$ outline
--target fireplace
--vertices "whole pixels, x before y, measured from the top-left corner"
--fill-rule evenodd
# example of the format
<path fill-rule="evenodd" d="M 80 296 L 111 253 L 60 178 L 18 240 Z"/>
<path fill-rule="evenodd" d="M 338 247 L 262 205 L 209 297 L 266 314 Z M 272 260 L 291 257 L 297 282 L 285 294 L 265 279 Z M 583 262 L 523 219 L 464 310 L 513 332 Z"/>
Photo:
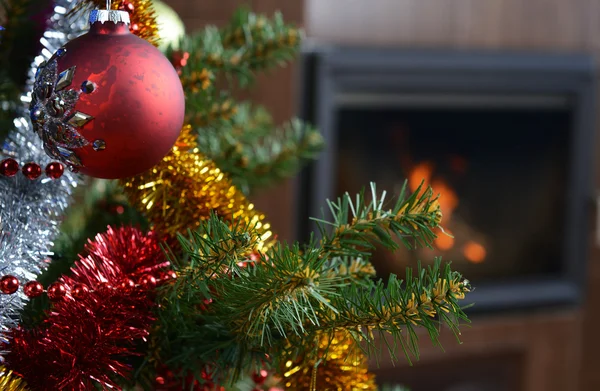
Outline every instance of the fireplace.
<path fill-rule="evenodd" d="M 487 311 L 576 304 L 581 300 L 586 264 L 588 206 L 591 199 L 591 168 L 593 153 L 593 70 L 591 60 L 585 56 L 561 55 L 385 50 L 346 48 L 307 51 L 304 57 L 302 116 L 322 129 L 328 147 L 319 160 L 304 172 L 298 186 L 298 237 L 303 240 L 314 227 L 308 222 L 307 216 L 320 216 L 325 200 L 346 192 L 355 193 L 373 180 L 380 189 L 397 195 L 405 177 L 412 190 L 423 180 L 441 194 L 445 233 L 440 231 L 434 250 L 402 251 L 393 254 L 381 251 L 372 259 L 379 276 L 385 278 L 391 273 L 402 275 L 407 266 L 414 266 L 420 259 L 425 265 L 437 256 L 453 261 L 453 268 L 463 273 L 477 288 L 467 299 L 476 303 L 472 311 Z"/>

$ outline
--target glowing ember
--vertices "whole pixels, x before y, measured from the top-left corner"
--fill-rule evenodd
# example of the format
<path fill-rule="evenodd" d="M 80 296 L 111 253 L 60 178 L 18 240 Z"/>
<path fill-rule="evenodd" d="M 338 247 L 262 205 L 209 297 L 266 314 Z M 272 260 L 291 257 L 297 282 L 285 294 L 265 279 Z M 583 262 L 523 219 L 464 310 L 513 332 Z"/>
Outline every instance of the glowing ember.
<path fill-rule="evenodd" d="M 486 250 L 484 246 L 480 244 L 473 241 L 469 241 L 464 247 L 463 252 L 465 257 L 468 261 L 476 264 L 481 263 L 485 260 L 486 256 Z"/>

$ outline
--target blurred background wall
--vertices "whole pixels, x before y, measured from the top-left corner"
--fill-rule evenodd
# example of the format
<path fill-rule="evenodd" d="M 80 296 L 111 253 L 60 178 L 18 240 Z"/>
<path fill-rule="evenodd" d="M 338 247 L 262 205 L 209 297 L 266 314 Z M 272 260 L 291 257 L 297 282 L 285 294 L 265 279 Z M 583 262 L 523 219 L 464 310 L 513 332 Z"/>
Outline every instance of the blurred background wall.
<path fill-rule="evenodd" d="M 222 24 L 240 4 L 248 4 L 257 12 L 271 13 L 280 9 L 286 19 L 304 26 L 310 39 L 322 43 L 420 48 L 490 49 L 528 51 L 592 53 L 596 58 L 600 52 L 600 0 L 280 0 L 166 0 L 182 17 L 189 32 L 200 28 L 208 23 Z M 428 368 L 468 371 L 476 368 L 478 354 L 486 357 L 498 352 L 497 361 L 513 360 L 521 379 L 520 387 L 525 391 L 600 390 L 600 372 L 597 368 L 600 363 L 600 337 L 596 330 L 600 320 L 600 253 L 594 239 L 593 225 L 589 233 L 589 270 L 586 300 L 583 308 L 557 311 L 532 311 L 526 314 L 499 315 L 474 319 L 473 326 L 462 334 L 463 345 L 457 345 L 452 336 L 443 336 L 445 352 L 424 345 L 422 361 L 411 371 L 416 374 Z M 296 67 L 290 67 L 259 78 L 259 82 L 249 97 L 269 108 L 278 122 L 296 114 L 298 95 Z M 294 184 L 290 181 L 255 197 L 256 205 L 266 212 L 282 239 L 294 239 Z M 518 359 L 504 354 L 508 346 L 519 353 Z M 600 187 L 600 170 L 595 169 L 595 188 Z M 597 169 L 600 162 L 596 160 L 588 162 Z M 596 143 L 595 150 L 600 152 L 600 144 Z"/>

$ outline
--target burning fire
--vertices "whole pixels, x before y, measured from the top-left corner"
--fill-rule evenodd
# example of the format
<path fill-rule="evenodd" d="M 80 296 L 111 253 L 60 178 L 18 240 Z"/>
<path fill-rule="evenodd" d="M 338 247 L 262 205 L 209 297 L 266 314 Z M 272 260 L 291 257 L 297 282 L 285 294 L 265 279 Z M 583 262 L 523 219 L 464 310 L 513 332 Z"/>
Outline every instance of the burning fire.
<path fill-rule="evenodd" d="M 486 250 L 484 246 L 474 241 L 470 241 L 464 246 L 463 251 L 464 255 L 467 260 L 473 263 L 481 263 L 485 260 L 486 254 Z"/>
<path fill-rule="evenodd" d="M 408 184 L 410 189 L 414 192 L 423 180 L 425 185 L 430 185 L 436 193 L 440 194 L 439 202 L 443 216 L 443 225 L 446 227 L 452 227 L 452 217 L 453 213 L 459 204 L 459 199 L 455 190 L 442 178 L 434 177 L 434 163 L 427 161 L 416 164 L 410 171 L 408 177 Z M 484 262 L 487 254 L 486 249 L 483 245 L 475 241 L 471 240 L 466 243 L 462 249 L 463 256 L 470 262 L 476 264 Z M 436 239 L 434 243 L 436 248 L 443 251 L 448 251 L 454 248 L 456 244 L 450 229 L 446 229 L 447 234 L 441 233 Z M 466 168 L 465 161 L 454 159 L 452 166 L 458 165 L 462 173 Z"/>

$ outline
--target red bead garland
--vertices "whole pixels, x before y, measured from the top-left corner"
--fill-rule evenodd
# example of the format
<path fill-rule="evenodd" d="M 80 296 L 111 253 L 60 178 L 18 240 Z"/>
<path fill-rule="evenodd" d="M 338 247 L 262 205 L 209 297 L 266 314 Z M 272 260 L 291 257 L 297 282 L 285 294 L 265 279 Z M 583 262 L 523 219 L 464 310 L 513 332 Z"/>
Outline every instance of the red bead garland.
<path fill-rule="evenodd" d="M 19 285 L 19 282 L 17 278 L 11 275 L 4 275 L 0 280 L 0 291 L 3 293 L 7 294 L 11 294 L 15 293 L 18 289 Z"/>
<path fill-rule="evenodd" d="M 31 180 L 34 180 L 38 178 L 42 174 L 42 170 L 40 166 L 35 163 L 32 162 L 25 164 L 22 169 L 23 175 L 27 178 Z"/>
<path fill-rule="evenodd" d="M 66 297 L 69 291 L 73 299 L 83 299 L 91 291 L 89 287 L 80 283 L 74 284 L 70 290 L 66 284 L 59 282 L 50 285 L 46 291 L 41 283 L 34 281 L 29 281 L 23 285 L 23 293 L 30 298 L 35 298 L 41 296 L 45 291 L 52 302 L 60 300 Z M 160 272 L 157 278 L 150 274 L 146 274 L 141 276 L 137 284 L 132 280 L 128 278 L 122 281 L 116 288 L 107 282 L 102 283 L 97 286 L 96 290 L 107 290 L 120 289 L 126 291 L 131 291 L 139 287 L 148 290 L 154 288 L 160 283 L 165 283 L 177 278 L 177 273 L 172 270 L 165 272 Z M 16 277 L 11 275 L 5 275 L 0 278 L 0 292 L 4 294 L 15 294 L 21 284 Z"/>
<path fill-rule="evenodd" d="M 63 175 L 64 171 L 64 165 L 58 162 L 51 162 L 46 166 L 45 171 L 47 176 L 52 179 L 56 179 L 60 178 Z"/>
<path fill-rule="evenodd" d="M 18 162 L 14 159 L 10 158 L 6 159 L 5 159 L 0 162 L 0 175 L 8 177 L 12 177 L 16 175 L 19 170 L 19 166 Z"/>
<path fill-rule="evenodd" d="M 48 288 L 47 292 L 48 298 L 52 301 L 56 301 L 61 300 L 65 297 L 67 293 L 67 289 L 65 285 L 59 282 L 51 284 Z"/>
<path fill-rule="evenodd" d="M 24 294 L 28 297 L 31 298 L 39 297 L 40 296 L 44 293 L 44 289 L 42 284 L 36 281 L 31 281 L 26 283 L 23 287 Z"/>
<path fill-rule="evenodd" d="M 119 288 L 126 292 L 132 291 L 136 286 L 135 282 L 132 280 L 128 278 L 124 280 L 119 284 Z"/>
<path fill-rule="evenodd" d="M 177 274 L 174 270 L 170 270 L 166 272 L 160 272 L 159 274 L 159 278 L 160 282 L 166 282 L 170 280 L 174 280 L 177 278 Z"/>
<path fill-rule="evenodd" d="M 97 286 L 97 290 L 102 291 L 102 290 L 106 290 L 106 291 L 114 289 L 112 285 L 108 282 L 102 282 Z"/>
<path fill-rule="evenodd" d="M 74 285 L 71 291 L 73 298 L 78 299 L 82 299 L 89 293 L 89 289 L 86 285 L 79 283 Z"/>
<path fill-rule="evenodd" d="M 139 281 L 139 285 L 143 287 L 145 289 L 150 289 L 154 288 L 157 284 L 157 281 L 155 277 L 149 274 L 146 274 L 141 277 Z"/>
<path fill-rule="evenodd" d="M 0 176 L 9 177 L 14 177 L 20 169 L 19 164 L 14 158 L 8 158 L 0 161 Z M 37 164 L 33 162 L 29 162 L 23 166 L 22 171 L 23 175 L 30 180 L 34 180 L 40 177 L 42 173 L 42 168 Z M 59 179 L 64 173 L 64 165 L 59 162 L 51 162 L 45 167 L 45 172 L 48 177 L 52 179 Z"/>

